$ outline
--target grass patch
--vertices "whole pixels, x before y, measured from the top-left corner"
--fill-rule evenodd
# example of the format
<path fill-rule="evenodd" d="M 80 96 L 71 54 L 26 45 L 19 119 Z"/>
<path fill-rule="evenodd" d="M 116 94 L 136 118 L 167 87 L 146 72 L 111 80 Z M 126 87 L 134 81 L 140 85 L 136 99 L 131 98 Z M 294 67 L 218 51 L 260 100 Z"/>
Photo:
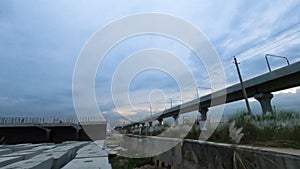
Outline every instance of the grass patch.
<path fill-rule="evenodd" d="M 228 143 L 232 143 L 231 139 L 229 136 L 229 124 L 234 121 L 237 128 L 243 128 L 242 132 L 244 135 L 241 140 L 240 144 L 244 144 L 262 146 L 283 147 L 296 148 L 300 149 L 300 114 L 292 112 L 278 112 L 273 114 L 261 115 L 250 115 L 247 113 L 242 113 L 230 118 L 229 121 L 223 124 L 219 125 L 213 134 L 209 139 L 209 141 Z"/>
<path fill-rule="evenodd" d="M 217 128 L 210 137 L 207 141 L 218 142 L 223 143 L 236 144 L 230 136 L 229 128 L 230 124 L 235 123 L 234 127 L 238 129 L 242 128 L 242 132 L 243 136 L 238 144 L 273 147 L 292 148 L 300 149 L 300 113 L 292 112 L 283 112 L 276 112 L 264 115 L 251 115 L 248 113 L 239 113 L 229 118 L 230 119 L 226 122 L 219 124 Z M 184 138 L 198 140 L 201 132 L 199 129 L 199 125 L 196 121 L 188 133 Z M 159 129 L 157 129 L 148 135 L 156 136 L 164 132 L 169 126 L 164 126 Z M 176 129 L 171 129 L 168 135 L 164 134 L 166 137 L 170 137 L 179 138 Z M 175 132 L 174 136 L 171 135 Z"/>

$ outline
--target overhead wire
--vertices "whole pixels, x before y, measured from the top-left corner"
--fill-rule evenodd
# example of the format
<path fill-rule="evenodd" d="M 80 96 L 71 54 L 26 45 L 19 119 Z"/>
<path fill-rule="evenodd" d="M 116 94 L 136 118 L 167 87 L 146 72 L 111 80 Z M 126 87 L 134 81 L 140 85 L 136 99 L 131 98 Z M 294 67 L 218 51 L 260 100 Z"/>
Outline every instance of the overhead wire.
<path fill-rule="evenodd" d="M 260 41 L 236 53 L 235 56 L 239 56 L 242 57 L 242 59 L 242 61 L 248 59 L 250 59 L 247 57 L 255 54 L 261 53 L 265 51 L 275 49 L 287 43 L 295 40 L 299 38 L 300 38 L 300 36 L 297 36 L 282 43 L 278 44 L 280 42 L 284 40 L 285 40 L 293 35 L 294 35 L 300 31 L 299 29 L 291 29 L 293 28 L 300 24 L 300 22 L 298 22 L 285 28 Z M 267 44 L 271 42 L 269 42 L 266 44 L 262 43 L 265 42 L 266 42 L 275 38 L 282 35 L 284 33 L 291 30 L 295 30 L 295 31 L 289 34 L 283 36 L 278 39 L 274 40 L 276 41 L 271 44 Z M 255 52 L 250 53 L 243 56 L 242 54 L 248 51 L 255 49 L 256 48 L 260 49 L 259 50 Z M 196 82 L 202 81 L 206 81 L 209 79 L 207 78 L 204 80 L 199 80 Z M 233 58 L 229 58 L 224 62 L 230 61 Z M 224 71 L 228 69 L 230 66 L 226 66 L 224 70 Z M 177 94 L 175 93 L 174 95 L 170 95 L 172 96 L 176 96 Z M 178 90 L 174 92 L 177 92 L 181 89 L 176 89 Z M 274 46 L 272 47 L 268 49 L 269 46 Z M 243 58 L 245 58 L 246 56 L 246 59 L 243 59 Z M 192 81 L 191 84 L 193 83 Z M 187 88 L 186 86 L 185 88 Z M 276 45 L 277 44 L 279 45 Z M 259 46 L 260 45 L 262 46 Z"/>

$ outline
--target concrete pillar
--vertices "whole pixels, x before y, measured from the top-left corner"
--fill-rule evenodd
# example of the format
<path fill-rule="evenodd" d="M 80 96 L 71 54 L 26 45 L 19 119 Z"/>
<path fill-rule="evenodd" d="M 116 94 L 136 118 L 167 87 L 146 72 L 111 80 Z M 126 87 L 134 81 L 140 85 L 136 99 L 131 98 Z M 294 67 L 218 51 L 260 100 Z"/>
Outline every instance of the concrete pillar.
<path fill-rule="evenodd" d="M 178 123 L 179 115 L 173 115 L 174 123 L 177 127 L 179 123 L 179 121 Z"/>
<path fill-rule="evenodd" d="M 140 124 L 138 122 L 135 126 L 136 129 L 139 129 Z"/>
<path fill-rule="evenodd" d="M 272 110 L 271 99 L 273 98 L 273 94 L 267 93 L 262 93 L 254 95 L 255 99 L 257 99 L 259 102 L 261 106 L 263 114 L 264 115 L 268 112 L 272 112 L 270 113 L 274 112 Z"/>
<path fill-rule="evenodd" d="M 80 137 L 80 129 L 76 129 L 76 141 L 79 141 Z"/>
<path fill-rule="evenodd" d="M 145 124 L 146 123 L 141 123 L 140 131 L 141 132 L 139 133 L 144 135 L 146 131 Z"/>
<path fill-rule="evenodd" d="M 46 138 L 47 142 L 50 142 L 51 140 L 51 130 L 49 129 L 44 128 L 46 131 Z"/>
<path fill-rule="evenodd" d="M 147 129 L 147 135 L 151 135 L 153 129 L 152 126 L 152 122 L 148 122 L 149 125 Z"/>
<path fill-rule="evenodd" d="M 201 115 L 201 121 L 206 121 L 207 119 L 207 113 L 209 109 L 207 108 L 199 108 L 199 111 Z"/>
<path fill-rule="evenodd" d="M 163 119 L 158 119 L 159 125 L 162 125 L 163 121 Z"/>

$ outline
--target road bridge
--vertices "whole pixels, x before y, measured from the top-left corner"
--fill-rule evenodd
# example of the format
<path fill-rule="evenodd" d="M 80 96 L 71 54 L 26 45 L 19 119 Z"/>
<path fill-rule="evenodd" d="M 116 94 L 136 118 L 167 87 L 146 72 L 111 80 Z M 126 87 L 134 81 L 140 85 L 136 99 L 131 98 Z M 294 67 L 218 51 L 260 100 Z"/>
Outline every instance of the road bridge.
<path fill-rule="evenodd" d="M 66 141 L 81 141 L 98 140 L 102 140 L 106 138 L 106 122 L 96 117 L 87 118 L 87 117 L 80 120 L 76 118 L 61 118 L 57 117 L 53 118 L 23 117 L 0 117 L 0 144 L 8 144 L 31 143 L 43 143 L 47 142 L 60 143 Z M 91 139 L 89 135 L 94 136 Z"/>

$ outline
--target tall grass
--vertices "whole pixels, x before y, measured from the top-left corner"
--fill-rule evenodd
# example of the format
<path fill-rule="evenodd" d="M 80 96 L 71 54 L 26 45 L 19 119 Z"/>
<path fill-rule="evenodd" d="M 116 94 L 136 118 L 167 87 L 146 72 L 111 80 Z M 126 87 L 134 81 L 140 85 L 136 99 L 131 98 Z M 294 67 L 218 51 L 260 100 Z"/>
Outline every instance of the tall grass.
<path fill-rule="evenodd" d="M 250 115 L 247 113 L 242 113 L 230 118 L 228 122 L 220 125 L 209 139 L 209 141 L 228 143 L 233 143 L 229 135 L 229 125 L 234 121 L 237 128 L 243 128 L 242 132 L 244 135 L 241 140 L 239 144 L 246 144 L 264 146 L 285 147 L 300 148 L 300 114 L 293 112 L 277 112 L 264 115 Z"/>
<path fill-rule="evenodd" d="M 292 112 L 282 111 L 280 112 L 269 113 L 265 115 L 251 115 L 245 112 L 239 113 L 229 118 L 228 122 L 220 123 L 217 128 L 210 137 L 208 141 L 225 143 L 236 144 L 236 139 L 231 138 L 233 135 L 242 136 L 241 139 L 237 139 L 240 144 L 253 145 L 260 146 L 283 147 L 296 148 L 300 149 L 300 113 Z M 166 133 L 161 136 L 169 137 L 173 137 L 178 138 L 178 133 L 181 138 L 198 140 L 201 132 L 199 129 L 199 125 L 197 121 L 192 127 L 189 132 L 185 131 L 187 127 L 180 125 L 170 129 L 167 133 Z M 154 131 L 150 133 L 143 133 L 141 134 L 155 136 L 164 133 L 165 130 L 169 128 L 169 126 L 165 125 L 166 126 L 156 127 Z M 233 123 L 234 125 L 234 129 L 233 131 L 231 126 L 231 132 L 229 128 Z M 130 131 L 134 134 L 140 134 L 136 131 Z M 181 136 L 183 133 L 189 133 L 185 136 Z M 239 132 L 232 134 L 232 132 Z"/>

